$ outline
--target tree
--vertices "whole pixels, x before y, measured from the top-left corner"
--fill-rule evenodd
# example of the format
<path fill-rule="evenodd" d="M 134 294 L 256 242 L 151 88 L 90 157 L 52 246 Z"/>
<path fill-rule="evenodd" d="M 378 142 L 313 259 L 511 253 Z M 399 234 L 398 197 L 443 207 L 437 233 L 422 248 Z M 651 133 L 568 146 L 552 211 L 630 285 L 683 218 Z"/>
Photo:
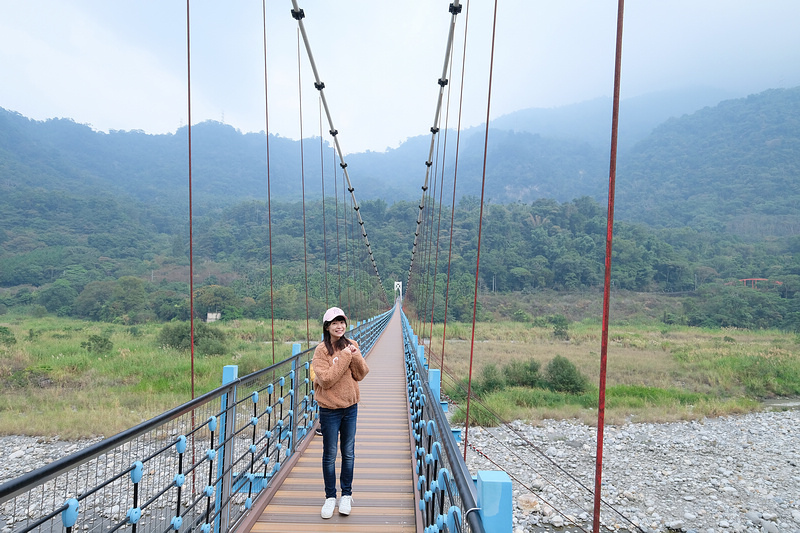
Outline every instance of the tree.
<path fill-rule="evenodd" d="M 59 279 L 54 282 L 51 286 L 38 292 L 37 295 L 37 300 L 39 304 L 44 306 L 49 312 L 65 316 L 69 314 L 78 294 L 77 292 L 67 280 Z"/>
<path fill-rule="evenodd" d="M 79 317 L 97 321 L 106 320 L 110 318 L 108 308 L 115 286 L 115 282 L 111 281 L 99 281 L 88 283 L 75 300 L 73 310 L 73 314 Z"/>
<path fill-rule="evenodd" d="M 546 379 L 549 388 L 557 392 L 564 392 L 572 394 L 580 394 L 588 390 L 588 380 L 577 369 L 571 361 L 561 355 L 556 355 L 548 364 L 546 368 Z"/>
<path fill-rule="evenodd" d="M 112 292 L 111 299 L 108 305 L 109 318 L 114 319 L 124 319 L 126 322 L 130 320 L 135 321 L 139 320 L 138 314 L 147 308 L 148 300 L 145 288 L 145 283 L 142 279 L 132 276 L 123 276 L 115 284 Z"/>
<path fill-rule="evenodd" d="M 241 299 L 237 297 L 232 288 L 218 285 L 209 285 L 196 290 L 194 299 L 195 311 L 200 317 L 204 317 L 211 312 L 221 312 L 224 319 L 241 317 Z"/>

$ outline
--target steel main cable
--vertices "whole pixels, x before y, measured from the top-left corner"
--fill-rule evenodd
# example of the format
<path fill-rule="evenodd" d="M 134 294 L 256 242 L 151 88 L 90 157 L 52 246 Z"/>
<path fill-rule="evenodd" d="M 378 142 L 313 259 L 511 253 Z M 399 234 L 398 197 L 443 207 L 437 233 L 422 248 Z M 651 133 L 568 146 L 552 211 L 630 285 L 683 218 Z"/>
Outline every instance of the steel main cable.
<path fill-rule="evenodd" d="M 445 121 L 444 143 L 442 153 L 441 178 L 440 176 L 438 216 L 436 235 L 436 250 L 434 264 L 433 296 L 431 304 L 430 321 L 429 348 L 432 353 L 434 315 L 436 296 L 436 290 L 440 244 L 441 221 L 442 207 L 444 192 L 444 177 L 446 165 L 447 151 L 447 142 L 449 126 L 451 95 L 452 84 L 448 84 L 447 103 Z M 451 56 L 449 79 L 452 79 L 453 62 Z"/>
<path fill-rule="evenodd" d="M 461 13 L 462 7 L 458 0 L 454 0 L 449 7 L 449 11 L 451 14 L 451 19 L 446 47 L 444 63 L 441 76 L 438 80 L 439 91 L 433 123 L 431 130 L 431 139 L 428 158 L 425 163 L 426 167 L 425 179 L 422 188 L 423 192 L 416 223 L 415 236 L 411 254 L 411 259 L 407 281 L 407 286 L 411 287 L 411 282 L 415 256 L 417 247 L 420 227 L 422 220 L 422 213 L 424 209 L 426 192 L 427 192 L 432 163 L 432 158 L 434 150 L 435 140 L 439 131 L 438 127 L 445 87 L 448 83 L 447 75 L 449 62 L 451 58 L 450 48 L 452 48 L 457 17 Z"/>
<path fill-rule="evenodd" d="M 355 209 L 361 231 L 373 268 L 381 286 L 383 286 L 378 268 L 372 252 L 367 232 L 364 227 L 364 223 L 360 213 L 360 207 L 356 199 L 353 188 L 338 138 L 338 130 L 335 129 L 328 104 L 324 92 L 325 85 L 321 80 L 314 60 L 309 41 L 303 20 L 305 16 L 304 10 L 300 9 L 296 0 L 292 0 L 293 9 L 291 11 L 291 15 L 297 22 L 305 47 L 307 55 L 315 80 L 314 86 L 318 90 L 328 122 L 333 139 L 339 158 L 339 164 L 343 171 L 343 175 L 347 183 L 347 189 L 350 193 L 354 211 Z"/>

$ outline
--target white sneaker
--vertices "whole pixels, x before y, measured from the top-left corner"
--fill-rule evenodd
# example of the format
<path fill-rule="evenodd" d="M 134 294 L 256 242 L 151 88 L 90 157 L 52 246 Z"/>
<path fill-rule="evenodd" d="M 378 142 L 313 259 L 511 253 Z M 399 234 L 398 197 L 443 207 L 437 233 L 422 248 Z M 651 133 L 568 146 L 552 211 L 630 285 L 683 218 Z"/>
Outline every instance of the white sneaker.
<path fill-rule="evenodd" d="M 353 500 L 351 495 L 346 495 L 341 497 L 339 504 L 338 510 L 340 515 L 344 515 L 346 516 L 350 514 Z"/>
<path fill-rule="evenodd" d="M 336 497 L 332 498 L 327 498 L 321 510 L 321 517 L 324 519 L 328 519 L 332 517 L 334 510 L 336 506 Z"/>

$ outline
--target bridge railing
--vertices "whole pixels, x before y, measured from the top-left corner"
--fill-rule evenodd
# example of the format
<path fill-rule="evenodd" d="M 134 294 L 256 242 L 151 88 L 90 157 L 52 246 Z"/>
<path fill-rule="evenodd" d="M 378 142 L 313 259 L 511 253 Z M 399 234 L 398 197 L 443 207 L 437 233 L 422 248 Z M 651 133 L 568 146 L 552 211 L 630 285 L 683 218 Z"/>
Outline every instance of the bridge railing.
<path fill-rule="evenodd" d="M 407 318 L 403 312 L 402 319 L 408 391 L 412 428 L 416 448 L 414 457 L 418 479 L 417 490 L 425 533 L 445 531 L 449 533 L 471 532 L 475 533 L 511 531 L 510 514 L 507 528 L 493 528 L 488 525 L 478 504 L 478 493 L 476 485 L 461 455 L 456 439 L 447 419 L 440 398 L 440 381 L 439 370 L 429 370 L 424 353 L 424 346 L 419 345 Z M 510 478 L 507 487 L 510 505 Z"/>
<path fill-rule="evenodd" d="M 201 532 L 216 533 L 232 530 L 307 436 L 315 421 L 317 410 L 309 369 L 314 350 L 300 351 L 296 344 L 293 356 L 257 372 L 238 379 L 236 366 L 225 366 L 222 386 L 139 425 L 36 470 L 0 485 L 0 530 L 16 533 L 64 531 L 68 532 L 109 533 L 126 528 L 135 533 Z M 350 331 L 349 336 L 357 340 L 365 354 L 370 350 L 391 317 L 392 310 L 366 321 Z"/>

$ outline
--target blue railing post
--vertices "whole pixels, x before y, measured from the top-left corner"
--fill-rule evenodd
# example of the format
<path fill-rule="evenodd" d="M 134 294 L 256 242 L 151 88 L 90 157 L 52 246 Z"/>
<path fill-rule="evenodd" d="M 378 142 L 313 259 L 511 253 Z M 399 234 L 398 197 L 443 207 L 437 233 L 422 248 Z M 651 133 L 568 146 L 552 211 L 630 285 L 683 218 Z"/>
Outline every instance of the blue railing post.
<path fill-rule="evenodd" d="M 301 419 L 298 408 L 299 386 L 297 359 L 296 357 L 302 350 L 300 343 L 293 343 L 292 350 L 292 354 L 293 358 L 291 364 L 291 396 L 292 396 L 289 416 L 291 428 L 290 441 L 286 451 L 286 458 L 292 455 L 297 438 L 297 421 Z"/>
<path fill-rule="evenodd" d="M 484 527 L 487 532 L 498 533 L 511 533 L 512 529 L 513 504 L 512 497 L 512 485 L 509 475 L 503 471 L 483 471 L 479 470 L 477 474 L 477 503 Z"/>
<path fill-rule="evenodd" d="M 229 418 L 228 408 L 235 405 L 236 397 L 235 388 L 229 393 L 225 393 L 221 397 L 220 422 L 218 440 L 219 444 L 217 456 L 219 459 L 217 463 L 217 478 L 215 502 L 215 531 L 228 531 L 230 506 L 226 506 L 226 511 L 221 512 L 221 502 L 228 500 L 227 496 L 231 489 L 232 473 L 227 467 L 231 464 L 232 456 L 232 446 L 225 446 L 234 430 L 235 407 L 231 410 Z M 225 365 L 223 369 L 222 386 L 226 385 L 238 379 L 238 365 Z"/>
<path fill-rule="evenodd" d="M 429 385 L 433 394 L 433 398 L 430 399 L 436 402 L 440 402 L 441 396 L 440 391 L 441 369 L 429 369 L 428 373 L 428 377 Z"/>

